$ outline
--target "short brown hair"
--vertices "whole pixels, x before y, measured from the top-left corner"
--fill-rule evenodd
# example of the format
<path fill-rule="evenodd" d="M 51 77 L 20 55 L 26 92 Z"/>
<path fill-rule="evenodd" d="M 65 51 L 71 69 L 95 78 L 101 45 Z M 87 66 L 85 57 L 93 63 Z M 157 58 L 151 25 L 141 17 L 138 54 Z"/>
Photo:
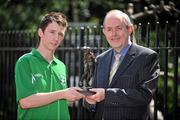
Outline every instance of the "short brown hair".
<path fill-rule="evenodd" d="M 44 16 L 41 21 L 39 25 L 39 28 L 43 30 L 41 31 L 44 31 L 48 25 L 50 23 L 55 22 L 60 25 L 66 28 L 67 28 L 68 25 L 66 16 L 62 13 L 60 12 L 50 12 L 50 13 Z"/>

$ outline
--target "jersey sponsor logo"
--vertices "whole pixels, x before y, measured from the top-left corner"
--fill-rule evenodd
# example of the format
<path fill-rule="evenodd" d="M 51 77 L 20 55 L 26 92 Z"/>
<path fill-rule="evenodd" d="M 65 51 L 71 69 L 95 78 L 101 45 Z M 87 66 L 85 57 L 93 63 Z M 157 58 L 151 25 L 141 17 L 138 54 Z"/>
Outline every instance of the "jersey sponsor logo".
<path fill-rule="evenodd" d="M 60 74 L 62 75 L 59 75 L 59 80 L 61 83 L 65 83 L 65 79 L 66 80 L 64 75 Z"/>
<path fill-rule="evenodd" d="M 39 79 L 37 78 L 42 78 L 44 76 L 42 74 L 38 73 L 36 74 L 32 74 L 32 83 L 33 85 L 35 81 Z"/>

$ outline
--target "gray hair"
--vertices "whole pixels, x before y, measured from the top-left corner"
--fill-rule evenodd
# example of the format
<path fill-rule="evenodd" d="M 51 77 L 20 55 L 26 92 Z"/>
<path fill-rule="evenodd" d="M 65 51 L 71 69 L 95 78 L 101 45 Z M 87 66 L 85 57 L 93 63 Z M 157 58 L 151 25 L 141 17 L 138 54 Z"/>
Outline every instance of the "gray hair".
<path fill-rule="evenodd" d="M 117 15 L 122 17 L 124 22 L 127 26 L 132 25 L 132 23 L 128 15 L 125 13 L 119 10 L 115 9 L 114 10 L 110 10 L 106 15 L 104 19 L 103 26 L 105 22 L 105 20 L 106 20 L 108 16 L 113 15 Z"/>

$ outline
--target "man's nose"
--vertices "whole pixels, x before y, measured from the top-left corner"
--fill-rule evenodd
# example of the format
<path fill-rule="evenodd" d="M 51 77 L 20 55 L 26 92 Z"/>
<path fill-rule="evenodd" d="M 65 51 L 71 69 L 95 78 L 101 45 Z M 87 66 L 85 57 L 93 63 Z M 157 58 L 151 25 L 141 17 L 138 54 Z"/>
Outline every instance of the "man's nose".
<path fill-rule="evenodd" d="M 59 40 L 59 35 L 57 34 L 54 36 L 54 40 L 57 41 Z"/>
<path fill-rule="evenodd" d="M 117 35 L 117 30 L 114 29 L 112 32 L 112 35 L 115 36 Z"/>

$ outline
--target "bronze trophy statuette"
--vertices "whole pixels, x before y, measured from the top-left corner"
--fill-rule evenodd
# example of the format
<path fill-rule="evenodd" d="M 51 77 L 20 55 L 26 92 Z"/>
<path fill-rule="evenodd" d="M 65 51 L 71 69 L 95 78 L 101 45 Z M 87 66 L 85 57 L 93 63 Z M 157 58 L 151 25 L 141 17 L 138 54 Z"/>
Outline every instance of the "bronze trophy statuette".
<path fill-rule="evenodd" d="M 84 71 L 82 76 L 78 83 L 79 87 L 83 89 L 82 91 L 77 91 L 79 92 L 87 96 L 88 95 L 92 95 L 96 93 L 88 90 L 92 88 L 90 87 L 89 83 L 94 73 L 95 63 L 95 56 L 91 51 L 90 47 L 84 47 L 84 52 L 85 50 L 84 55 Z"/>

